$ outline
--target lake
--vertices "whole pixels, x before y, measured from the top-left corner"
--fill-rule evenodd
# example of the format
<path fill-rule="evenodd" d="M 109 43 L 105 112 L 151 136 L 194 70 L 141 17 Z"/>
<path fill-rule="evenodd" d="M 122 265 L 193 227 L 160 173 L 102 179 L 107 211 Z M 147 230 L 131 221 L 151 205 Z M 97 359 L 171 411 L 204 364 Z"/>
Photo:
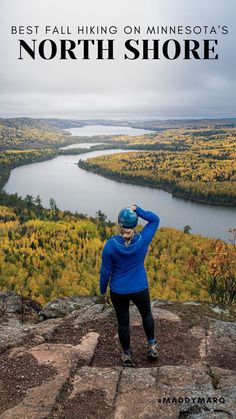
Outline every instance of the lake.
<path fill-rule="evenodd" d="M 105 143 L 99 142 L 94 143 L 90 142 L 92 143 L 83 143 L 73 144 L 63 147 L 60 148 L 65 150 L 68 149 L 84 148 L 88 148 L 88 149 L 95 145 L 100 145 Z"/>
<path fill-rule="evenodd" d="M 154 131 L 129 127 L 117 126 L 116 126 L 94 125 L 89 125 L 81 127 L 67 129 L 65 130 L 76 136 L 86 136 L 107 135 L 125 135 L 134 136 L 139 135 L 150 134 L 154 132 Z"/>
<path fill-rule="evenodd" d="M 55 198 L 58 207 L 64 210 L 78 211 L 89 215 L 94 216 L 97 210 L 102 210 L 110 220 L 116 221 L 118 212 L 122 207 L 137 204 L 145 209 L 153 210 L 161 217 L 161 226 L 170 226 L 181 229 L 188 224 L 192 227 L 192 232 L 209 237 L 221 238 L 225 240 L 229 239 L 228 228 L 236 226 L 236 209 L 231 207 L 216 206 L 188 201 L 174 197 L 168 192 L 148 187 L 122 183 L 107 179 L 79 168 L 77 164 L 80 159 L 107 154 L 116 153 L 121 150 L 101 150 L 86 153 L 81 155 L 72 155 L 60 156 L 48 161 L 21 166 L 11 171 L 10 177 L 3 190 L 11 193 L 18 193 L 21 197 L 29 194 L 35 197 L 39 194 L 45 207 L 48 206 L 50 197 Z M 93 126 L 86 126 L 87 134 L 95 135 Z M 80 130 L 80 127 L 69 131 Z M 118 130 L 115 126 L 113 133 Z M 101 131 L 106 127 L 102 126 Z"/>

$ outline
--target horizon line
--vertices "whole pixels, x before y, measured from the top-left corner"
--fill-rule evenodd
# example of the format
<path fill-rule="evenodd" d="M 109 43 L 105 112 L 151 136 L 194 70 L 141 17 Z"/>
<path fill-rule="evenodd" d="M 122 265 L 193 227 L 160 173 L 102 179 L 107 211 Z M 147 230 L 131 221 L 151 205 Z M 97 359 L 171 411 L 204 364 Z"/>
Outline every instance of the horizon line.
<path fill-rule="evenodd" d="M 156 117 L 158 118 L 152 117 L 136 117 L 136 118 L 129 116 L 131 117 L 74 117 L 70 117 L 48 116 L 26 116 L 20 115 L 22 116 L 0 116 L 0 119 L 49 119 L 68 120 L 72 120 L 85 121 L 89 120 L 104 121 L 120 120 L 121 121 L 129 121 L 134 119 L 137 120 L 148 120 L 164 122 L 165 121 L 180 121 L 189 120 L 187 121 L 194 120 L 220 120 L 225 119 L 223 120 L 232 119 L 236 119 L 236 116 L 208 116 L 200 117 L 196 116 L 190 117 L 172 117 L 164 118 Z"/>

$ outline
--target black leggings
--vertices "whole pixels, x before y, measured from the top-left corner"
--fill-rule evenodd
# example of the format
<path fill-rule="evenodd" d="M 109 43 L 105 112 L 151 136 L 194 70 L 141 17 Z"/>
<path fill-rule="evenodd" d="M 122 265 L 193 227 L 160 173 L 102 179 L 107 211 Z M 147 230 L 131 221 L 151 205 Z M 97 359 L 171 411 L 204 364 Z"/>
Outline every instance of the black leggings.
<path fill-rule="evenodd" d="M 129 350 L 130 346 L 129 319 L 129 304 L 131 300 L 137 307 L 141 315 L 144 329 L 148 341 L 154 340 L 154 322 L 151 310 L 149 290 L 145 288 L 145 290 L 139 292 L 127 294 L 121 294 L 115 293 L 110 290 L 111 300 L 115 310 L 118 323 L 118 334 L 121 345 L 123 350 L 125 351 Z"/>

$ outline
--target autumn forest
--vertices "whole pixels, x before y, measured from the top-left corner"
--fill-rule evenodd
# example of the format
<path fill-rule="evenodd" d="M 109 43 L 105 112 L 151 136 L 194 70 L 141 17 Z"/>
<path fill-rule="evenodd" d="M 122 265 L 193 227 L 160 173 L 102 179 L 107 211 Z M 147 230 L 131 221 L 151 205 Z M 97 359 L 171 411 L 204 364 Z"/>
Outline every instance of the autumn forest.
<path fill-rule="evenodd" d="M 88 217 L 83 214 L 61 211 L 54 200 L 50 199 L 50 208 L 44 208 L 39 196 L 33 197 L 29 195 L 23 198 L 0 191 L 0 290 L 12 290 L 43 303 L 61 296 L 76 295 L 99 295 L 99 273 L 102 249 L 107 238 L 116 233 L 116 225 L 107 220 L 106 216 L 98 209 L 95 217 Z M 132 137 L 125 136 L 103 137 L 103 148 L 126 148 L 128 153 L 116 153 L 109 156 L 103 156 L 79 162 L 80 167 L 117 180 L 148 185 L 168 190 L 173 194 L 188 199 L 210 202 L 214 204 L 236 205 L 236 172 L 235 159 L 236 155 L 235 126 L 227 121 L 221 125 L 206 123 L 193 123 L 186 128 L 183 123 L 160 128 L 152 121 L 149 127 L 157 131 L 146 136 Z M 191 234 L 191 226 L 186 226 L 182 231 L 171 228 L 160 228 L 150 246 L 146 264 L 152 298 L 176 300 L 207 300 L 232 306 L 235 298 L 236 269 L 235 226 L 231 226 L 230 239 L 228 243 Z M 11 170 L 15 167 L 23 164 L 50 159 L 69 150 L 60 150 L 61 146 L 77 142 L 85 142 L 85 138 L 72 138 L 62 129 L 71 126 L 79 126 L 79 121 L 52 120 L 48 121 L 26 119 L 0 120 L 0 189 L 6 183 Z M 69 153 L 79 154 L 86 150 L 71 149 Z M 93 142 L 102 142 L 99 138 L 92 138 Z"/>

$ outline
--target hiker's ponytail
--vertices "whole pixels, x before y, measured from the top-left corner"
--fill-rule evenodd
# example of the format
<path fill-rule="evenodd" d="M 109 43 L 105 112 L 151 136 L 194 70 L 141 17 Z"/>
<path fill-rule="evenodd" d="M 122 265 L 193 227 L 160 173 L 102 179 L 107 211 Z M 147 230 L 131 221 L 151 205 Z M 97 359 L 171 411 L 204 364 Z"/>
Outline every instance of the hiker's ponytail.
<path fill-rule="evenodd" d="M 125 245 L 128 246 L 129 246 L 131 241 L 132 241 L 133 238 L 135 233 L 134 229 L 129 228 L 131 229 L 123 228 L 119 223 L 118 226 L 118 232 L 121 234 L 125 241 Z"/>

